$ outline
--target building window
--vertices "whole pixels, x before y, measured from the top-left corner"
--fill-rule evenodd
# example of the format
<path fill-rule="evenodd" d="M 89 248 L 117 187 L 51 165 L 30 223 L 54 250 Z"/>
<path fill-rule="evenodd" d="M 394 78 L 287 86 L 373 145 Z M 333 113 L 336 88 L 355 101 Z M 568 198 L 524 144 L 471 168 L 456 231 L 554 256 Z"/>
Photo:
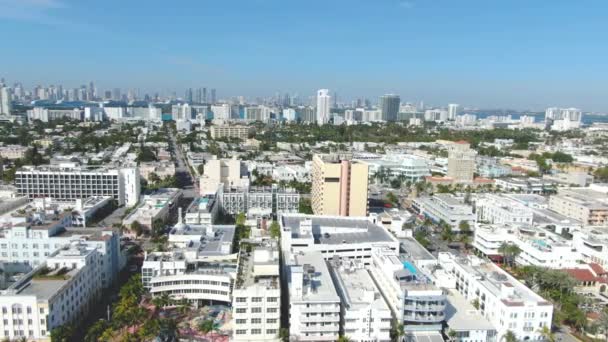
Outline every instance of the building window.
<path fill-rule="evenodd" d="M 254 324 L 261 324 L 261 318 L 253 318 L 252 320 L 251 318 L 251 323 Z"/>
<path fill-rule="evenodd" d="M 261 313 L 261 308 L 259 307 L 255 307 L 253 308 L 252 308 L 251 312 L 254 313 Z"/>
<path fill-rule="evenodd" d="M 252 302 L 257 303 L 262 302 L 262 297 L 253 297 L 252 300 Z"/>
<path fill-rule="evenodd" d="M 278 312 L 278 308 L 267 308 L 267 312 L 270 313 L 274 313 Z"/>
<path fill-rule="evenodd" d="M 247 311 L 247 309 L 245 308 L 237 308 L 236 311 L 236 313 L 246 313 Z"/>
<path fill-rule="evenodd" d="M 239 329 L 237 331 L 236 329 L 236 334 L 239 335 L 243 335 L 247 333 L 247 330 Z"/>
<path fill-rule="evenodd" d="M 245 324 L 247 323 L 247 319 L 236 319 L 236 324 Z"/>
<path fill-rule="evenodd" d="M 268 297 L 267 300 L 267 302 L 277 302 L 278 300 L 278 298 L 276 297 Z"/>
<path fill-rule="evenodd" d="M 252 335 L 256 335 L 261 334 L 261 329 L 252 329 L 251 332 Z"/>
<path fill-rule="evenodd" d="M 236 300 L 237 303 L 245 303 L 247 302 L 247 298 L 245 297 L 237 297 Z"/>

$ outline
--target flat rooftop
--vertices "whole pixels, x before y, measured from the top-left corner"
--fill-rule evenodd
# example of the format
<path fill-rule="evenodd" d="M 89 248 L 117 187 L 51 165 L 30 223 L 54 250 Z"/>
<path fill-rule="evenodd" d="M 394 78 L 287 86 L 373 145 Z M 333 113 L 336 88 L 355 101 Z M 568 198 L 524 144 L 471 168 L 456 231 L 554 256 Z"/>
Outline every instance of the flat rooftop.
<path fill-rule="evenodd" d="M 454 261 L 464 269 L 467 273 L 475 276 L 481 285 L 498 298 L 502 298 L 503 302 L 515 305 L 520 305 L 524 303 L 548 303 L 547 301 L 503 270 L 491 262 L 487 261 L 475 256 L 463 256 L 451 254 Z M 505 298 L 502 294 L 502 285 L 513 289 L 513 294 Z"/>
<path fill-rule="evenodd" d="M 282 221 L 283 227 L 290 229 L 293 237 L 300 237 L 300 223 L 308 219 L 312 220 L 312 231 L 316 244 L 333 244 L 356 243 L 393 242 L 397 241 L 385 229 L 371 222 L 367 218 L 361 217 L 357 218 L 351 217 L 335 217 L 311 215 L 291 214 L 293 215 L 282 215 Z M 339 231 L 344 228 L 344 232 Z"/>
<path fill-rule="evenodd" d="M 456 291 L 450 291 L 446 297 L 447 301 L 445 312 L 447 325 L 453 330 L 457 331 L 480 330 L 495 330 L 494 326 L 477 310 L 459 293 Z"/>
<path fill-rule="evenodd" d="M 407 258 L 413 260 L 435 260 L 435 258 L 427 249 L 422 246 L 413 238 L 405 238 L 399 239 L 400 245 L 400 249 L 401 249 L 400 253 Z"/>
<path fill-rule="evenodd" d="M 363 268 L 350 269 L 349 267 L 342 267 L 338 266 L 333 269 L 336 281 L 336 287 L 340 288 L 343 295 L 343 304 L 349 309 L 357 309 L 357 307 L 366 307 L 370 305 L 375 309 L 389 311 L 389 307 L 385 302 L 368 271 Z"/>
<path fill-rule="evenodd" d="M 321 253 L 319 252 L 312 252 L 310 253 L 299 253 L 295 254 L 295 265 L 302 267 L 304 275 L 303 295 L 301 300 L 297 299 L 291 299 L 292 302 L 305 301 L 333 301 L 338 302 L 340 301 L 332 280 L 326 263 Z"/>

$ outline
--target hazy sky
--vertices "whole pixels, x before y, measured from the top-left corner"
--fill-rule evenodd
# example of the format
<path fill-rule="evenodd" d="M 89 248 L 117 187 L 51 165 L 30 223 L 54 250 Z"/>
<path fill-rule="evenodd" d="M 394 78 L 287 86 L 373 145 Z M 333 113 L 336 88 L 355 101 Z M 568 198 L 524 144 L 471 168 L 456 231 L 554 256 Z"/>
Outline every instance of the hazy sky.
<path fill-rule="evenodd" d="M 218 97 L 237 96 L 269 96 L 278 92 L 312 96 L 317 88 L 329 88 L 342 98 L 375 97 L 384 93 L 397 93 L 405 100 L 441 105 L 453 102 L 465 105 L 492 108 L 542 109 L 547 106 L 576 106 L 585 110 L 608 111 L 608 0 L 236 0 L 146 1 L 124 0 L 0 0 L 0 75 L 10 82 L 21 81 L 26 85 L 57 83 L 72 87 L 94 80 L 99 88 L 138 88 L 149 92 L 175 90 L 182 96 L 185 88 L 204 86 L 218 88 Z"/>

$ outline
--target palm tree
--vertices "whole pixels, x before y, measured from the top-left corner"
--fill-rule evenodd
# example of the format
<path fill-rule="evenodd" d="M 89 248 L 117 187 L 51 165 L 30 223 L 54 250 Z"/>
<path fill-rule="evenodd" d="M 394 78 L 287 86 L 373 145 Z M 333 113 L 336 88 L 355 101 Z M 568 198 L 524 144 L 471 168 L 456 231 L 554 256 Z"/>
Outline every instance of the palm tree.
<path fill-rule="evenodd" d="M 286 328 L 280 328 L 278 332 L 278 337 L 281 342 L 288 342 L 289 340 L 289 330 Z"/>
<path fill-rule="evenodd" d="M 448 332 L 448 336 L 451 341 L 454 341 L 457 335 L 457 332 L 454 330 L 450 329 Z"/>
<path fill-rule="evenodd" d="M 186 314 L 192 307 L 192 303 L 185 298 L 183 298 L 178 301 L 178 309 L 176 310 L 182 314 Z"/>
<path fill-rule="evenodd" d="M 394 320 L 392 326 L 391 332 L 391 336 L 393 341 L 398 342 L 402 340 L 402 338 L 405 334 L 405 332 L 403 324 L 398 322 L 397 320 Z"/>
<path fill-rule="evenodd" d="M 518 341 L 517 337 L 513 331 L 509 330 L 507 330 L 505 334 L 501 337 L 501 342 L 518 342 Z"/>
<path fill-rule="evenodd" d="M 167 306 L 171 304 L 171 299 L 169 295 L 165 292 L 166 293 L 163 293 L 159 296 L 157 296 L 152 299 L 152 304 L 156 306 L 157 308 L 161 308 Z"/>
<path fill-rule="evenodd" d="M 338 342 L 350 342 L 352 341 L 349 337 L 345 335 L 340 335 L 337 341 Z"/>
<path fill-rule="evenodd" d="M 555 336 L 551 330 L 548 326 L 543 326 L 543 327 L 538 330 L 538 331 L 543 337 L 546 342 L 555 342 L 556 340 Z"/>

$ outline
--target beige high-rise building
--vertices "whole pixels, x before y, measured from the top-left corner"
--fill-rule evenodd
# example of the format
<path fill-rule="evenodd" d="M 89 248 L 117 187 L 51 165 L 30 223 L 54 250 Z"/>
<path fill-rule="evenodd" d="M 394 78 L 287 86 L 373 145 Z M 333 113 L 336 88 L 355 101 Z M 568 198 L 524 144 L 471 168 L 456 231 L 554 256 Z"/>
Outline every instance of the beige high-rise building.
<path fill-rule="evenodd" d="M 247 171 L 245 166 L 242 161 L 235 158 L 229 159 L 216 159 L 214 156 L 214 159 L 208 160 L 204 167 L 204 172 L 200 179 L 200 195 L 213 194 L 217 191 L 220 184 L 224 184 L 224 186 L 239 186 L 248 185 Z"/>
<path fill-rule="evenodd" d="M 312 171 L 312 179 L 311 202 L 313 212 L 318 215 L 357 216 L 367 216 L 368 174 L 368 165 L 352 161 L 352 155 L 348 154 L 317 154 L 313 156 Z"/>
<path fill-rule="evenodd" d="M 461 182 L 463 183 L 472 182 L 474 178 L 474 174 L 476 170 L 476 165 L 475 161 L 477 153 L 476 151 L 470 148 L 470 144 L 465 141 L 458 141 L 448 146 L 448 169 L 447 176 L 452 178 L 456 183 Z"/>

